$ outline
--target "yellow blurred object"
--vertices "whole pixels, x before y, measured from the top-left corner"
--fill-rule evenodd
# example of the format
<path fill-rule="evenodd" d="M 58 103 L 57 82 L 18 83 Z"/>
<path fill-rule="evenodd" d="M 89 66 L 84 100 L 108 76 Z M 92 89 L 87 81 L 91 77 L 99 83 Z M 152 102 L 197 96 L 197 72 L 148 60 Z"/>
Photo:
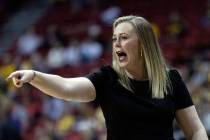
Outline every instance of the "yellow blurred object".
<path fill-rule="evenodd" d="M 151 24 L 153 31 L 157 38 L 158 40 L 160 37 L 160 33 L 161 35 L 160 30 L 157 24 L 155 23 L 151 23 Z"/>
<path fill-rule="evenodd" d="M 74 124 L 75 122 L 75 118 L 73 116 L 69 115 L 66 115 L 63 117 L 58 121 L 57 128 L 60 132 L 64 133 L 70 130 Z"/>
<path fill-rule="evenodd" d="M 4 79 L 6 79 L 9 75 L 11 73 L 16 70 L 16 67 L 14 65 L 10 64 L 0 67 L 0 76 Z"/>
<path fill-rule="evenodd" d="M 194 104 L 196 105 L 200 103 L 201 101 L 201 97 L 198 95 L 193 95 L 192 98 Z"/>
<path fill-rule="evenodd" d="M 6 79 L 9 75 L 11 73 L 15 71 L 16 69 L 15 65 L 11 64 L 7 64 L 9 65 L 5 65 L 1 67 L 0 68 L 0 76 L 1 78 L 6 80 Z M 12 82 L 13 81 L 9 81 L 7 87 L 8 85 L 8 91 L 12 93 L 16 91 L 14 90 L 18 89 L 16 88 L 15 87 Z"/>

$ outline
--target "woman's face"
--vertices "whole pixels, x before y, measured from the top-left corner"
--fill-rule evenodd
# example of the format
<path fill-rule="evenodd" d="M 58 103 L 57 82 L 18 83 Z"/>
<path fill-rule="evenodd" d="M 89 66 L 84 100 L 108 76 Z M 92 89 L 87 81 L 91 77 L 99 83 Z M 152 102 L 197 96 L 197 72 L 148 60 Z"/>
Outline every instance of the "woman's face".
<path fill-rule="evenodd" d="M 120 67 L 127 69 L 132 69 L 138 66 L 139 64 L 139 60 L 141 60 L 140 46 L 138 38 L 133 26 L 132 25 L 132 24 L 127 22 L 123 22 L 118 25 L 115 28 L 113 32 L 113 52 L 116 57 L 118 63 Z"/>

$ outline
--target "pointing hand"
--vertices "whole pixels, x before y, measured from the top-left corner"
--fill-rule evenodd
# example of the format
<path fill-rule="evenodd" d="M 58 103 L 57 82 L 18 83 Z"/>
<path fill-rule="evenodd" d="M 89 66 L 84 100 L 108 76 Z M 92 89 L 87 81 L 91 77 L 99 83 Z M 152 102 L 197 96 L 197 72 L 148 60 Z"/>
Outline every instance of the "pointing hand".
<path fill-rule="evenodd" d="M 16 71 L 12 73 L 8 76 L 7 80 L 11 80 L 11 79 L 13 80 L 13 84 L 17 87 L 22 87 L 23 84 L 29 82 L 33 80 L 35 76 L 35 72 L 32 70 L 19 70 L 21 71 Z"/>

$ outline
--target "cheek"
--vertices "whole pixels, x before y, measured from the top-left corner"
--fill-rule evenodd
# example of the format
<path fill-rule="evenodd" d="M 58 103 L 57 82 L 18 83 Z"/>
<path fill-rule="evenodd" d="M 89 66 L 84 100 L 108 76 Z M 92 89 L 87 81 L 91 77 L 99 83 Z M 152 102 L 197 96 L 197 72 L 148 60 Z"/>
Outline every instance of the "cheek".
<path fill-rule="evenodd" d="M 140 58 L 140 54 L 138 50 L 139 49 L 131 49 L 130 54 L 131 54 L 130 57 L 133 61 L 134 60 L 138 59 L 138 61 L 141 57 Z"/>
<path fill-rule="evenodd" d="M 126 44 L 124 49 L 125 49 L 127 53 L 131 56 L 138 56 L 139 54 L 139 48 L 138 44 L 130 42 L 131 43 L 128 43 Z"/>
<path fill-rule="evenodd" d="M 128 40 L 124 42 L 123 41 L 123 46 L 127 48 L 131 48 L 137 50 L 139 47 L 138 41 L 135 39 L 131 39 L 129 40 Z"/>

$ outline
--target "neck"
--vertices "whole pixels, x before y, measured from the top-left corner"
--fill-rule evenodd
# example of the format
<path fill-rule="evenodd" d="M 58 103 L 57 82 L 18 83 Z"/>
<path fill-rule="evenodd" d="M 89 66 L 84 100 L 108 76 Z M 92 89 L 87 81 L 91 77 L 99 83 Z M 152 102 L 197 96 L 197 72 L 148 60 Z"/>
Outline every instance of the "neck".
<path fill-rule="evenodd" d="M 147 73 L 145 67 L 140 67 L 142 68 L 130 69 L 128 70 L 127 68 L 126 71 L 125 71 L 129 78 L 137 80 L 144 80 L 148 79 Z"/>

